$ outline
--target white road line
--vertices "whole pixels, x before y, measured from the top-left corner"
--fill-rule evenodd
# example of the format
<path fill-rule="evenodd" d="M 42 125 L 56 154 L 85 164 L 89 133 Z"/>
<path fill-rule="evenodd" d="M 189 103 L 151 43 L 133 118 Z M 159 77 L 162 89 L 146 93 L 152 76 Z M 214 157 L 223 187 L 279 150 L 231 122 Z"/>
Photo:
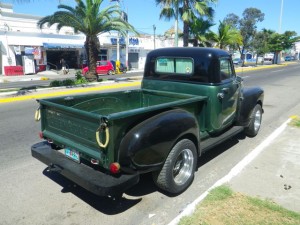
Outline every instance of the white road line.
<path fill-rule="evenodd" d="M 277 70 L 269 72 L 271 73 L 275 73 L 284 71 L 283 68 L 282 70 Z"/>
<path fill-rule="evenodd" d="M 233 167 L 229 173 L 219 180 L 206 191 L 201 195 L 193 202 L 186 207 L 178 216 L 171 221 L 168 225 L 174 225 L 178 224 L 178 223 L 182 217 L 190 215 L 194 212 L 195 209 L 197 204 L 198 204 L 208 195 L 211 190 L 228 182 L 234 177 L 241 172 L 243 168 L 244 168 L 257 156 L 268 146 L 272 143 L 271 142 L 283 132 L 287 125 L 291 120 L 292 119 L 289 119 L 285 122 L 279 127 L 266 139 L 252 151 L 240 161 L 237 165 Z"/>

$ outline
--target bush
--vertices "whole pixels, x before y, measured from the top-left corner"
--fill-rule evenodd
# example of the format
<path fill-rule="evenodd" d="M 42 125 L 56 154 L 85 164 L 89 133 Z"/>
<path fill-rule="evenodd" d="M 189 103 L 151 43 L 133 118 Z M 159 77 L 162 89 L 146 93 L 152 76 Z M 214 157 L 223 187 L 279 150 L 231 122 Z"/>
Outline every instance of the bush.
<path fill-rule="evenodd" d="M 84 76 L 82 75 L 81 71 L 77 70 L 75 76 L 75 80 L 70 79 L 66 79 L 61 81 L 57 80 L 51 81 L 50 86 L 51 87 L 69 86 L 70 86 L 82 84 L 84 84 L 88 83 L 88 82 Z"/>
<path fill-rule="evenodd" d="M 50 83 L 50 87 L 57 87 L 61 86 L 61 82 L 57 80 L 52 81 Z"/>
<path fill-rule="evenodd" d="M 71 86 L 75 84 L 75 81 L 71 79 L 65 79 L 67 80 L 63 80 L 61 83 L 62 85 L 60 86 Z"/>
<path fill-rule="evenodd" d="M 81 71 L 77 70 L 79 71 L 76 71 L 75 78 L 75 83 L 76 85 L 80 84 L 84 84 L 88 83 L 88 82 L 84 76 L 82 75 Z"/>

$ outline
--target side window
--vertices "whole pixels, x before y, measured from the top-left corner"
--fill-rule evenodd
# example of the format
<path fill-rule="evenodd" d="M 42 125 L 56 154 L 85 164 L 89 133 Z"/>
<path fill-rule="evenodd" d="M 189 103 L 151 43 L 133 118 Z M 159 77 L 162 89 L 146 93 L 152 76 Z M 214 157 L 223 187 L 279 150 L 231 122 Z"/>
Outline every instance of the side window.
<path fill-rule="evenodd" d="M 221 80 L 231 79 L 230 78 L 234 76 L 232 69 L 230 61 L 228 58 L 220 58 L 220 70 Z"/>
<path fill-rule="evenodd" d="M 192 75 L 194 63 L 192 58 L 180 58 L 164 57 L 160 57 L 156 59 L 155 68 L 155 72 L 160 73 L 176 74 L 185 75 Z"/>

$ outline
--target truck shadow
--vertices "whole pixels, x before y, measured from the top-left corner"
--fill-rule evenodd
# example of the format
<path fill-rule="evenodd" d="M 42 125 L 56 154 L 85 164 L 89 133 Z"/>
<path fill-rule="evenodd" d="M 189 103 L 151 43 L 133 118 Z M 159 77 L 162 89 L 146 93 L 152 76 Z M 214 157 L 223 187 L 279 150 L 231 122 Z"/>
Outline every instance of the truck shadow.
<path fill-rule="evenodd" d="M 169 194 L 157 188 L 153 182 L 151 173 L 146 174 L 142 174 L 140 178 L 140 182 L 131 188 L 127 190 L 123 196 L 119 198 L 105 197 L 98 196 L 92 193 L 77 185 L 71 181 L 67 179 L 58 173 L 53 172 L 49 172 L 46 168 L 43 172 L 44 175 L 55 182 L 62 187 L 61 193 L 71 193 L 98 211 L 108 215 L 113 215 L 121 213 L 127 210 L 141 202 L 143 197 L 150 194 L 158 191 L 167 196 L 172 198 L 179 195 L 175 195 Z M 245 139 L 245 135 L 240 134 L 224 142 L 220 145 L 203 154 L 198 160 L 197 169 L 210 162 L 211 160 L 227 151 L 233 146 L 239 143 L 239 141 Z"/>
<path fill-rule="evenodd" d="M 118 198 L 108 197 L 104 197 L 98 196 L 92 193 L 77 185 L 60 174 L 53 172 L 49 172 L 47 168 L 43 172 L 44 175 L 62 187 L 61 193 L 71 193 L 95 209 L 105 214 L 109 215 L 113 215 L 121 213 L 125 211 L 139 203 L 142 199 L 141 198 L 135 199 L 129 199 L 125 197 Z"/>

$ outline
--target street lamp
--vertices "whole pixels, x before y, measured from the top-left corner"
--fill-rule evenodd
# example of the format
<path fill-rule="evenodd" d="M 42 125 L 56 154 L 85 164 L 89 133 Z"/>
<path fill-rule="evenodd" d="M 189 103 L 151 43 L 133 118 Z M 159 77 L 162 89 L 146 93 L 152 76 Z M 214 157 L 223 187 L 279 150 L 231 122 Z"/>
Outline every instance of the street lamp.
<path fill-rule="evenodd" d="M 280 35 L 281 31 L 282 21 L 283 9 L 283 5 L 284 1 L 282 0 L 281 1 L 280 15 L 279 22 L 279 30 L 278 32 Z M 281 62 L 282 52 L 281 50 L 279 54 L 279 59 L 277 59 L 277 64 Z"/>
<path fill-rule="evenodd" d="M 283 10 L 283 6 L 284 0 L 281 0 L 280 16 L 279 21 L 279 29 L 278 33 L 280 34 L 281 32 L 282 20 Z"/>

